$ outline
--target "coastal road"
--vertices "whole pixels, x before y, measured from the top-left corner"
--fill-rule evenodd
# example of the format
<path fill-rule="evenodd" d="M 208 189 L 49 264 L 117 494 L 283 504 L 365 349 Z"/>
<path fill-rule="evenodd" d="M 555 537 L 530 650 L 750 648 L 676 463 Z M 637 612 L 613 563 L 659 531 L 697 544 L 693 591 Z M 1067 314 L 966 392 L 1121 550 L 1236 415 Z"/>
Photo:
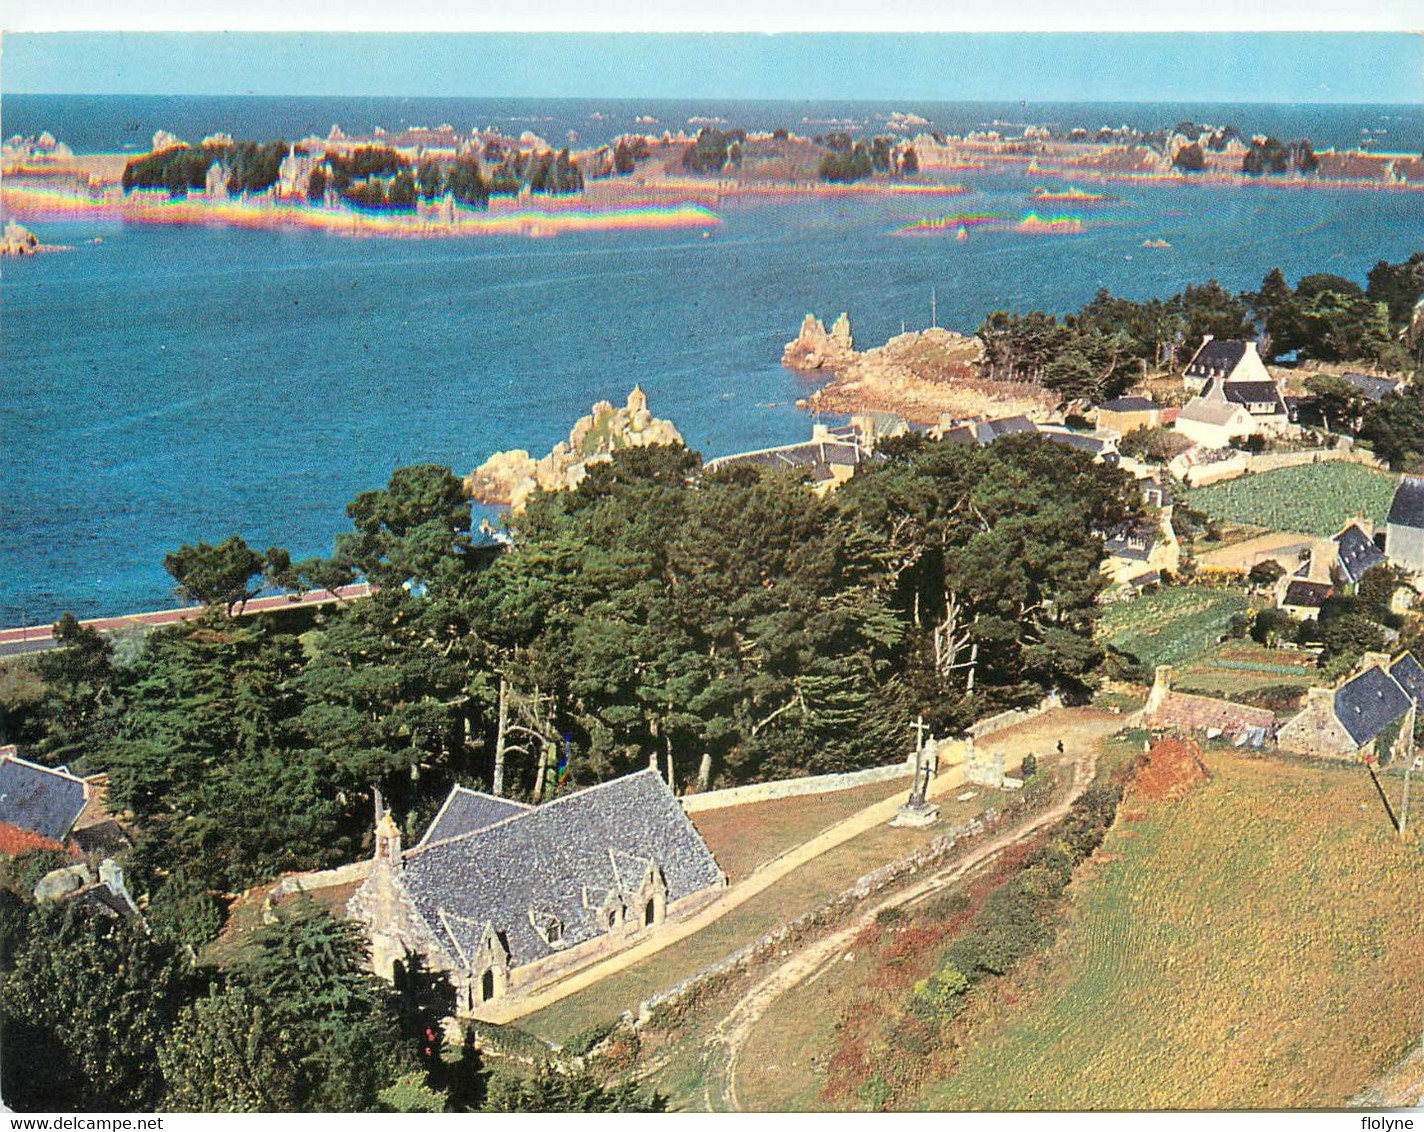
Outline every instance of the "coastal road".
<path fill-rule="evenodd" d="M 373 589 L 368 583 L 358 583 L 331 591 L 312 591 L 302 594 L 282 594 L 250 600 L 236 616 L 245 616 L 302 606 L 320 606 L 369 596 Z M 204 612 L 202 605 L 80 621 L 82 625 L 107 633 L 138 627 L 148 629 L 192 619 Z M 57 647 L 51 624 L 0 629 L 0 658 L 43 651 Z"/>

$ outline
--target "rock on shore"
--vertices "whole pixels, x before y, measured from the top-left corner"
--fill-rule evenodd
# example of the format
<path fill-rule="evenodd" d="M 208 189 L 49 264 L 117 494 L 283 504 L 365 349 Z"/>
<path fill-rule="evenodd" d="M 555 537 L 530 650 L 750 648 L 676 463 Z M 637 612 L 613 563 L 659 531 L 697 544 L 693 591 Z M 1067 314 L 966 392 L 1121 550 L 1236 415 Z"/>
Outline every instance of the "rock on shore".
<path fill-rule="evenodd" d="M 810 313 L 806 315 L 797 338 L 786 345 L 783 356 L 783 366 L 799 370 L 837 369 L 850 363 L 856 358 L 849 318 L 843 311 L 828 332 L 821 320 Z"/>
<path fill-rule="evenodd" d="M 495 453 L 465 479 L 465 486 L 472 498 L 483 503 L 509 506 L 514 512 L 521 510 L 535 489 L 558 490 L 575 487 L 583 479 L 589 466 L 610 459 L 613 452 L 623 448 L 685 443 L 672 421 L 654 418 L 648 409 L 646 394 L 636 385 L 623 408 L 617 408 L 605 400 L 594 405 L 590 414 L 578 419 L 567 441 L 560 441 L 545 458 L 535 460 L 527 450 L 519 449 Z"/>

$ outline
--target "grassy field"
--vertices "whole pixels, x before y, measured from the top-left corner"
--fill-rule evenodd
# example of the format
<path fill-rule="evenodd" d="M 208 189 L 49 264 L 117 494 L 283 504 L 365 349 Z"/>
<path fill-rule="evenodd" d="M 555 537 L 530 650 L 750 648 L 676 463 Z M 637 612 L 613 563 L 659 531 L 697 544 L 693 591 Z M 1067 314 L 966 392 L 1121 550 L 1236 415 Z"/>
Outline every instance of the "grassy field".
<path fill-rule="evenodd" d="M 1388 512 L 1397 482 L 1393 476 L 1356 464 L 1332 461 L 1243 476 L 1189 492 L 1188 503 L 1215 518 L 1273 530 L 1332 536 L 1351 518 L 1361 512 L 1382 525 Z"/>
<path fill-rule="evenodd" d="M 1333 1107 L 1343 1104 L 1418 1041 L 1419 988 L 1424 985 L 1424 951 L 1417 946 L 1424 915 L 1424 857 L 1417 837 L 1401 843 L 1388 827 L 1369 779 L 1359 768 L 1207 755 L 1215 779 L 1180 801 L 1144 807 L 1129 799 L 1089 878 L 1077 878 L 1069 922 L 1033 975 L 981 1007 L 954 1075 L 929 1083 L 918 1103 L 931 1110 Z"/>
<path fill-rule="evenodd" d="M 1098 629 L 1098 640 L 1137 656 L 1150 666 L 1165 664 L 1184 666 L 1201 658 L 1217 646 L 1233 615 L 1247 611 L 1248 599 L 1242 592 L 1191 586 L 1169 587 L 1129 602 L 1116 603 L 1105 607 Z"/>
<path fill-rule="evenodd" d="M 758 866 L 805 842 L 835 824 L 867 807 L 892 796 L 908 792 L 910 781 L 908 777 L 825 794 L 787 798 L 692 813 L 690 819 L 709 846 L 719 865 L 733 883 L 745 878 Z"/>
<path fill-rule="evenodd" d="M 1207 650 L 1195 661 L 1180 668 L 1174 675 L 1174 687 L 1185 692 L 1194 692 L 1231 699 L 1250 699 L 1253 692 L 1269 687 L 1291 687 L 1301 691 L 1321 680 L 1314 653 L 1283 649 L 1269 649 L 1246 639 L 1228 640 Z"/>

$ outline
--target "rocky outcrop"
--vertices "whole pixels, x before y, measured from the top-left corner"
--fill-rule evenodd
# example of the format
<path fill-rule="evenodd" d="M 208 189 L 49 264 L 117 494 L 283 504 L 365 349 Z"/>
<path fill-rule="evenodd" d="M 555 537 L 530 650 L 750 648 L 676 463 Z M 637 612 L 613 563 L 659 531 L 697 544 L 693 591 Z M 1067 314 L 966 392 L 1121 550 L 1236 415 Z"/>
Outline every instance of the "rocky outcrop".
<path fill-rule="evenodd" d="M 936 424 L 946 415 L 965 418 L 1025 414 L 1039 420 L 1054 406 L 1039 386 L 989 381 L 983 377 L 984 346 L 981 340 L 936 327 L 897 335 L 884 345 L 858 354 L 849 348 L 849 324 L 844 322 L 844 339 L 836 339 L 841 322 L 828 335 L 809 317 L 796 341 L 788 346 L 786 364 L 803 355 L 798 346 L 825 355 L 824 343 L 844 342 L 847 348 L 819 366 L 793 365 L 797 369 L 833 368 L 834 380 L 808 397 L 806 407 L 819 411 L 843 413 L 889 412 L 917 422 Z"/>
<path fill-rule="evenodd" d="M 69 249 L 59 246 L 42 244 L 32 232 L 13 220 L 6 224 L 0 240 L 0 256 L 23 256 L 65 250 Z"/>
<path fill-rule="evenodd" d="M 810 313 L 806 315 L 797 338 L 785 346 L 782 364 L 789 368 L 800 370 L 838 369 L 849 364 L 856 358 L 849 318 L 843 311 L 828 332 L 821 320 Z"/>
<path fill-rule="evenodd" d="M 567 440 L 558 442 L 547 456 L 535 461 L 527 450 L 519 449 L 495 453 L 464 480 L 470 496 L 481 503 L 507 505 L 514 511 L 521 510 L 535 489 L 561 490 L 577 486 L 591 465 L 610 459 L 613 453 L 623 448 L 685 443 L 673 422 L 653 417 L 648 408 L 646 394 L 636 385 L 624 406 L 619 409 L 606 400 L 596 403 L 588 415 L 577 420 Z"/>

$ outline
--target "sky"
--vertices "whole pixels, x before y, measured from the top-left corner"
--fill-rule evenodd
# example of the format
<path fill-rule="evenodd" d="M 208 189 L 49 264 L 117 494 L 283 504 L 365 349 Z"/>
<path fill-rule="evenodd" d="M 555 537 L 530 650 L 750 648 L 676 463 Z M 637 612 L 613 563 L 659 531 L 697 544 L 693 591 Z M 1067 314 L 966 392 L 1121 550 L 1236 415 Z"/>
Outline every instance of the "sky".
<path fill-rule="evenodd" d="M 343 95 L 642 98 L 849 99 L 913 98 L 943 100 L 1424 103 L 1424 35 L 1404 33 L 1060 33 L 833 34 L 443 33 L 372 34 L 278 32 L 162 33 L 126 32 L 10 32 L 4 36 L 0 89 L 7 93 Z"/>

